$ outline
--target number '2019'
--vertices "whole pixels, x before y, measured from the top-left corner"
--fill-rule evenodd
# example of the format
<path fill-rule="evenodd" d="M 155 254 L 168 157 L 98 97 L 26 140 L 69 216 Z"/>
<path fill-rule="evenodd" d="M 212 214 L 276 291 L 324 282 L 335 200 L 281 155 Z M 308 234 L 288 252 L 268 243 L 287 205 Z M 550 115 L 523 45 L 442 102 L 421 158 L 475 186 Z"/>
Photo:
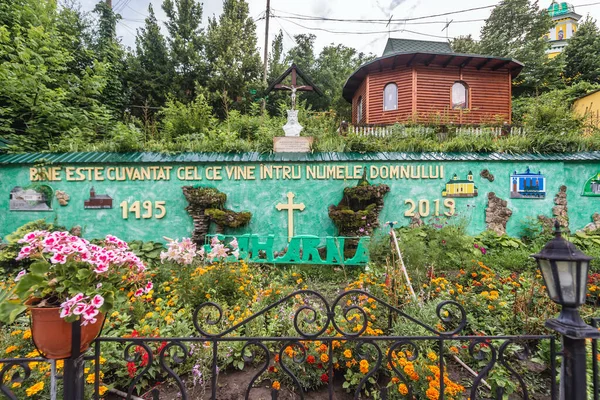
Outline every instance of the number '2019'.
<path fill-rule="evenodd" d="M 433 213 L 430 205 L 430 201 L 426 199 L 418 200 L 418 205 L 415 200 L 410 199 L 406 199 L 404 204 L 409 206 L 408 210 L 403 214 L 407 217 L 411 217 L 415 216 L 415 211 L 418 206 L 418 214 L 422 217 L 426 217 L 430 215 L 436 216 L 440 216 L 440 199 L 433 200 Z M 443 206 L 448 210 L 444 211 L 444 215 L 449 217 L 455 214 L 455 201 L 452 199 L 444 199 Z"/>

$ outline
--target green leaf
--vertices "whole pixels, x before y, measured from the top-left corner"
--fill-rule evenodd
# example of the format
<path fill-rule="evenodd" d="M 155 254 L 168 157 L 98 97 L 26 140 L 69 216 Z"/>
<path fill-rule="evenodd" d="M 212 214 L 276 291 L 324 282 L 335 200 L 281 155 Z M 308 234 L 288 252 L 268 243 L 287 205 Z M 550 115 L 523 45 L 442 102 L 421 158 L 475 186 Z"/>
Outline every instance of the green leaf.
<path fill-rule="evenodd" d="M 4 323 L 9 324 L 13 323 L 19 315 L 27 309 L 27 306 L 25 306 L 19 302 L 11 301 L 0 304 L 0 322 Z"/>
<path fill-rule="evenodd" d="M 43 276 L 48 272 L 50 268 L 50 264 L 48 262 L 42 261 L 38 261 L 31 264 L 30 269 L 30 273 L 33 274 Z"/>
<path fill-rule="evenodd" d="M 82 280 L 89 278 L 92 273 L 92 271 L 88 269 L 84 268 L 77 270 L 77 277 Z"/>
<path fill-rule="evenodd" d="M 15 291 L 17 295 L 18 295 L 20 299 L 24 300 L 44 282 L 44 277 L 40 276 L 29 273 L 29 274 L 24 275 L 18 283 Z"/>
<path fill-rule="evenodd" d="M 154 246 L 152 242 L 147 242 L 145 243 L 144 243 L 141 249 L 143 250 L 141 251 L 147 252 L 153 250 Z"/>

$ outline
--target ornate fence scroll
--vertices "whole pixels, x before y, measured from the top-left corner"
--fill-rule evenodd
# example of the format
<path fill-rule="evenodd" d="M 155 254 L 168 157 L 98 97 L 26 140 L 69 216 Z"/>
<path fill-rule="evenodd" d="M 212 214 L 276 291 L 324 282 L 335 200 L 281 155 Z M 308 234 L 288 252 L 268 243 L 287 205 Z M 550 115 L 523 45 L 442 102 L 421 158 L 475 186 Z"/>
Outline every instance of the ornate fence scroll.
<path fill-rule="evenodd" d="M 424 393 L 422 384 L 399 362 L 398 354 L 411 363 L 426 358 L 439 383 L 436 387 L 439 399 L 452 398 L 504 398 L 502 386 L 487 383 L 494 371 L 500 369 L 516 389 L 512 395 L 524 399 L 538 398 L 540 390 L 544 391 L 545 398 L 558 399 L 556 387 L 555 338 L 547 335 L 499 336 L 479 336 L 462 334 L 468 324 L 465 309 L 455 301 L 442 301 L 434 311 L 437 321 L 420 321 L 394 306 L 362 290 L 348 290 L 329 301 L 320 293 L 309 290 L 300 290 L 286 296 L 239 322 L 228 325 L 223 307 L 213 302 L 202 303 L 192 314 L 196 333 L 190 337 L 102 337 L 97 339 L 92 350 L 85 356 L 95 380 L 93 398 L 100 399 L 100 378 L 133 364 L 139 367 L 129 371 L 129 386 L 122 389 L 128 398 L 141 395 L 135 387 L 142 382 L 170 381 L 168 389 L 154 390 L 146 394 L 146 399 L 196 399 L 191 383 L 200 379 L 204 380 L 206 391 L 204 398 L 219 399 L 219 365 L 224 363 L 223 350 L 238 347 L 242 356 L 236 367 L 252 366 L 253 375 L 245 389 L 239 392 L 240 398 L 257 399 L 256 390 L 268 391 L 273 400 L 283 393 L 273 386 L 268 375 L 276 364 L 287 387 L 291 389 L 295 398 L 304 399 L 308 388 L 302 383 L 310 347 L 319 343 L 322 353 L 323 384 L 327 386 L 327 398 L 334 399 L 334 380 L 339 381 L 343 372 L 335 368 L 333 361 L 341 342 L 353 355 L 353 359 L 363 369 L 360 381 L 350 388 L 354 399 L 372 398 L 365 395 L 365 390 L 381 399 L 431 398 L 431 392 Z M 546 341 L 551 362 L 545 372 L 545 388 L 530 387 L 527 374 L 540 374 L 527 369 L 533 346 Z M 1 360 L 0 389 L 10 400 L 15 398 L 10 389 L 10 380 L 4 379 L 5 374 L 16 365 L 23 370 L 15 379 L 28 376 L 27 360 Z M 294 302 L 294 313 L 285 316 L 287 323 L 281 323 L 282 331 L 272 336 L 246 335 L 268 324 L 277 325 L 278 313 L 290 302 Z M 452 350 L 457 348 L 477 362 L 474 377 L 460 367 Z M 388 315 L 387 327 L 375 329 L 369 323 L 371 314 L 367 307 Z M 399 330 L 416 333 L 412 335 L 394 334 Z M 103 367 L 102 354 L 109 359 Z M 194 365 L 199 356 L 203 363 Z M 204 369 L 200 375 L 195 368 Z M 120 353 L 120 360 L 113 359 Z M 464 387 L 459 393 L 456 387 Z"/>

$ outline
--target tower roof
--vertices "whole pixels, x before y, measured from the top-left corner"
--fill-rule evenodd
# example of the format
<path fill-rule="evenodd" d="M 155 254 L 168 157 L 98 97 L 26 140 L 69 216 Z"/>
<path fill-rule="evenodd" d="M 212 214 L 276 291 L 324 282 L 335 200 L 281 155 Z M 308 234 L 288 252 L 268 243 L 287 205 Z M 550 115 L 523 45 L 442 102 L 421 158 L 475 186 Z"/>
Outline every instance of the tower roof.
<path fill-rule="evenodd" d="M 572 13 L 575 14 L 575 10 L 573 5 L 569 3 L 565 2 L 561 2 L 559 3 L 554 0 L 550 5 L 548 8 L 548 12 L 551 17 L 555 17 L 562 16 Z"/>

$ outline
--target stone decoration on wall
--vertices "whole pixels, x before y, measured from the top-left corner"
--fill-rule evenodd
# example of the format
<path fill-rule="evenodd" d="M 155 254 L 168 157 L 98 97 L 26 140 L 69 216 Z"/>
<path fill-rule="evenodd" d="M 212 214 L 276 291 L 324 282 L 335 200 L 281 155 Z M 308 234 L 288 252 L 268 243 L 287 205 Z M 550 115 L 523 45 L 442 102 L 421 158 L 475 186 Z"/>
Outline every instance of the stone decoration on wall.
<path fill-rule="evenodd" d="M 507 207 L 507 201 L 496 196 L 494 192 L 488 192 L 488 205 L 486 209 L 486 218 L 485 220 L 487 229 L 492 231 L 499 235 L 503 235 L 506 234 L 506 226 L 508 221 L 512 214 L 512 210 Z"/>
<path fill-rule="evenodd" d="M 490 173 L 488 169 L 484 169 L 480 172 L 480 176 L 485 179 L 486 179 L 490 182 L 493 182 L 495 178 L 493 174 Z"/>
<path fill-rule="evenodd" d="M 63 206 L 67 206 L 70 199 L 70 197 L 65 191 L 57 190 L 56 189 L 55 195 L 58 201 L 59 205 Z"/>
<path fill-rule="evenodd" d="M 214 188 L 202 187 L 185 186 L 181 188 L 189 204 L 186 209 L 193 219 L 194 227 L 192 238 L 195 242 L 204 244 L 207 233 L 208 234 L 211 222 L 215 222 L 217 226 L 217 233 L 223 233 L 224 227 L 233 228 L 241 227 L 248 224 L 251 220 L 252 214 L 246 211 L 242 212 L 236 212 L 223 208 L 227 199 L 227 195 Z"/>
<path fill-rule="evenodd" d="M 597 230 L 600 229 L 600 214 L 595 212 L 592 216 L 592 222 L 584 227 L 582 231 L 588 232 L 592 232 Z"/>
<path fill-rule="evenodd" d="M 559 191 L 556 195 L 554 201 L 555 206 L 552 208 L 552 212 L 555 219 L 559 221 L 560 226 L 568 230 L 569 224 L 568 210 L 567 193 L 567 187 L 563 185 L 559 187 Z M 545 230 L 552 231 L 553 223 L 553 219 L 545 216 L 539 215 L 538 219 L 543 225 Z"/>

